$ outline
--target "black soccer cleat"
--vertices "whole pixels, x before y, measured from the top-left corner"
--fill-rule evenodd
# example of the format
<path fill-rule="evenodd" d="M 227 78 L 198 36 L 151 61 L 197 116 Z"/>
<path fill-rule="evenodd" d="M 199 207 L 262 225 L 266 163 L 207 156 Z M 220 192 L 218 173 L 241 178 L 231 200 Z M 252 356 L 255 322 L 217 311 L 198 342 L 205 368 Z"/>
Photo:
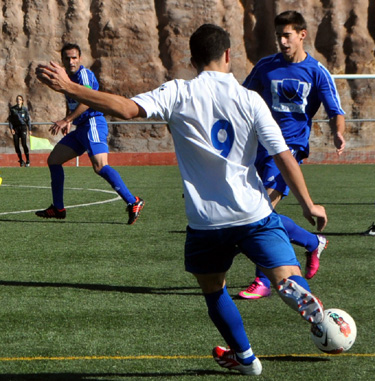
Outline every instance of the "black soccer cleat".
<path fill-rule="evenodd" d="M 367 230 L 363 233 L 361 234 L 368 236 L 375 236 L 375 223 L 373 222 L 371 226 L 369 226 L 368 230 Z"/>
<path fill-rule="evenodd" d="M 144 200 L 138 197 L 136 197 L 136 202 L 132 204 L 128 204 L 126 211 L 127 210 L 129 214 L 128 224 L 130 225 L 135 223 L 139 216 L 141 211 L 143 208 L 145 204 Z"/>
<path fill-rule="evenodd" d="M 44 218 L 48 218 L 65 219 L 66 215 L 66 210 L 65 208 L 60 210 L 56 208 L 52 203 L 51 206 L 48 208 L 44 210 L 36 211 L 35 214 L 40 217 Z"/>

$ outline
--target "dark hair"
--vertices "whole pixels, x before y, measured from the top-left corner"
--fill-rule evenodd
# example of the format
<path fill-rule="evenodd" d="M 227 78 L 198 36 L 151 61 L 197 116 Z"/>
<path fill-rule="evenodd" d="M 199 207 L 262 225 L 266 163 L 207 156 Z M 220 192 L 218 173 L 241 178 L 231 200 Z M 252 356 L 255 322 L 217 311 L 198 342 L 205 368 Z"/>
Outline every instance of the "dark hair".
<path fill-rule="evenodd" d="M 18 95 L 16 96 L 16 100 L 17 102 L 17 98 L 20 97 L 22 99 L 22 103 L 24 103 L 24 99 L 22 95 Z"/>
<path fill-rule="evenodd" d="M 194 61 L 198 68 L 208 65 L 210 62 L 219 60 L 225 51 L 230 48 L 230 38 L 229 33 L 224 30 L 220 27 L 212 24 L 203 24 L 190 36 L 190 49 L 193 62 Z"/>
<path fill-rule="evenodd" d="M 63 59 L 63 53 L 68 50 L 76 49 L 78 52 L 80 57 L 81 55 L 81 47 L 80 49 L 79 45 L 72 43 L 66 43 L 61 50 L 61 59 Z"/>
<path fill-rule="evenodd" d="M 275 27 L 279 26 L 283 26 L 290 25 L 298 32 L 302 30 L 307 29 L 307 25 L 305 20 L 303 16 L 299 12 L 293 11 L 286 11 L 276 16 L 274 22 Z"/>

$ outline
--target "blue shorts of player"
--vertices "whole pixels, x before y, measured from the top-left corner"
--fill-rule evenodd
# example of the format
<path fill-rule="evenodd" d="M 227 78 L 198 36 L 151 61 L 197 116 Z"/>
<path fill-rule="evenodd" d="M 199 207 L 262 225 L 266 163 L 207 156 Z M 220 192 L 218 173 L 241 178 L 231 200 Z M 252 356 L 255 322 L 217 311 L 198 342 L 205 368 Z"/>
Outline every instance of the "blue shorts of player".
<path fill-rule="evenodd" d="M 72 131 L 58 142 L 72 148 L 76 152 L 78 156 L 82 155 L 86 150 L 90 157 L 102 153 L 108 153 L 109 151 L 107 142 L 108 130 L 108 126 L 105 118 L 101 116 L 89 118 L 85 123 L 83 123 L 77 126 L 75 130 Z"/>
<path fill-rule="evenodd" d="M 187 235 L 185 245 L 185 267 L 186 271 L 198 274 L 202 274 L 226 272 L 231 266 L 234 258 L 240 251 L 244 254 L 257 265 L 267 268 L 273 268 L 286 265 L 293 266 L 300 266 L 293 249 L 290 243 L 289 238 L 277 214 L 274 212 L 267 217 L 257 222 L 246 225 L 228 228 L 213 230 L 197 230 L 187 227 Z"/>
<path fill-rule="evenodd" d="M 256 168 L 265 188 L 269 188 L 274 189 L 280 192 L 283 196 L 287 196 L 289 192 L 289 188 L 285 182 L 281 174 L 272 157 L 268 153 L 265 149 L 258 149 L 257 156 L 255 163 Z M 305 152 L 296 148 L 289 146 L 289 148 L 293 155 L 296 159 L 299 164 L 302 164 L 303 160 L 306 156 Z"/>

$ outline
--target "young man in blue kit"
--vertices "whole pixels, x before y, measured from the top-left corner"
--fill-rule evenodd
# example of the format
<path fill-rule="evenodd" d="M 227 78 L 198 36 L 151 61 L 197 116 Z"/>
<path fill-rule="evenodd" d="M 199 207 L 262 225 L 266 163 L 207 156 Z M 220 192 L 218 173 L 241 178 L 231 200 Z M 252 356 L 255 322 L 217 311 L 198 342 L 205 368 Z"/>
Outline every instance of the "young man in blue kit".
<path fill-rule="evenodd" d="M 297 162 L 301 164 L 303 159 L 307 158 L 309 154 L 309 141 L 312 119 L 322 103 L 328 115 L 336 149 L 339 155 L 344 151 L 345 141 L 343 135 L 345 128 L 344 112 L 340 105 L 340 99 L 335 86 L 334 80 L 326 68 L 306 52 L 303 44 L 307 34 L 305 21 L 302 15 L 295 11 L 286 11 L 275 17 L 275 23 L 276 35 L 280 52 L 262 59 L 257 63 L 243 84 L 246 88 L 258 92 L 266 102 L 279 126 L 290 149 Z M 292 243 L 306 248 L 306 278 L 311 279 L 319 269 L 319 259 L 328 242 L 324 236 L 311 233 L 299 226 L 286 216 L 280 215 L 282 221 Z M 272 157 L 260 143 L 255 165 L 272 202 L 274 209 L 282 198 L 288 195 L 289 189 Z M 240 292 L 239 296 L 246 299 L 257 299 L 270 295 L 271 290 L 268 278 L 257 268 L 255 280 L 251 283 L 247 289 Z"/>
<path fill-rule="evenodd" d="M 50 130 L 53 135 L 57 135 L 60 131 L 65 135 L 55 147 L 49 156 L 47 161 L 50 171 L 53 203 L 49 208 L 35 212 L 38 217 L 64 219 L 66 215 L 63 198 L 64 182 L 64 175 L 63 164 L 87 151 L 94 170 L 99 175 L 104 178 L 121 197 L 125 201 L 127 210 L 129 215 L 128 224 L 135 223 L 144 205 L 144 201 L 138 197 L 133 196 L 128 189 L 117 171 L 108 165 L 108 146 L 107 142 L 108 126 L 103 114 L 67 96 L 67 114 L 65 118 L 54 123 Z M 81 65 L 81 50 L 78 45 L 68 43 L 61 49 L 61 59 L 67 73 L 72 81 L 91 89 L 98 90 L 99 85 L 93 72 Z M 70 131 L 72 123 L 76 125 L 76 130 Z"/>
<path fill-rule="evenodd" d="M 305 319 L 314 325 L 323 319 L 323 307 L 319 300 L 311 293 L 307 282 L 301 275 L 300 266 L 285 230 L 277 214 L 273 212 L 272 204 L 253 164 L 259 140 L 273 157 L 286 181 L 301 205 L 305 218 L 320 230 L 326 226 L 327 218 L 324 207 L 314 204 L 310 197 L 300 167 L 292 155 L 268 107 L 258 94 L 241 86 L 230 72 L 231 64 L 229 34 L 216 25 L 205 24 L 196 30 L 190 38 L 191 61 L 197 72 L 197 77 L 190 81 L 176 80 L 167 82 L 155 90 L 138 95 L 130 99 L 115 95 L 91 90 L 70 81 L 63 68 L 53 62 L 48 65 L 39 65 L 36 71 L 37 77 L 51 88 L 93 108 L 123 119 L 159 117 L 168 122 L 173 138 L 184 189 L 186 214 L 188 219 L 187 235 L 185 245 L 185 269 L 196 277 L 205 298 L 210 318 L 230 348 L 218 347 L 213 348 L 213 357 L 220 366 L 249 375 L 260 375 L 263 366 L 254 354 L 245 331 L 242 318 L 226 287 L 226 275 L 239 248 L 269 277 L 282 299 Z"/>

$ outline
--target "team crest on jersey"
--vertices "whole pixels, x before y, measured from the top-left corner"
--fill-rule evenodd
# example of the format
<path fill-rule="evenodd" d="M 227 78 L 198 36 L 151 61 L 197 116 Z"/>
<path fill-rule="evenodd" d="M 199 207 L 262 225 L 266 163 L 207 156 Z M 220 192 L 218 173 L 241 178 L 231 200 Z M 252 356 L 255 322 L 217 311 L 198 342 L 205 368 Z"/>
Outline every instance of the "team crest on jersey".
<path fill-rule="evenodd" d="M 281 80 L 271 80 L 272 106 L 273 111 L 285 112 L 305 113 L 305 109 L 307 104 L 307 98 L 311 90 L 311 84 L 306 82 L 301 81 L 297 79 L 285 79 Z"/>

